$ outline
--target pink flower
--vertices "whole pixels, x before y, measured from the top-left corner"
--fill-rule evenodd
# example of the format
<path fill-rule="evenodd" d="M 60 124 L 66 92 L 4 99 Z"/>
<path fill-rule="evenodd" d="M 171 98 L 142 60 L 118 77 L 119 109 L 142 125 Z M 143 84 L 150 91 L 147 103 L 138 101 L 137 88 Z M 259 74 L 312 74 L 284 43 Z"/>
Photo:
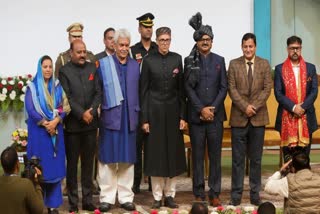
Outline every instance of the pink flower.
<path fill-rule="evenodd" d="M 33 77 L 31 76 L 33 75 L 29 74 L 26 76 L 30 79 Z"/>
<path fill-rule="evenodd" d="M 94 212 L 94 214 L 101 214 L 100 210 L 99 209 L 95 209 Z"/>
<path fill-rule="evenodd" d="M 176 67 L 173 71 L 174 74 L 178 74 L 179 73 L 179 69 L 177 68 Z"/>
<path fill-rule="evenodd" d="M 156 210 L 151 210 L 151 213 L 149 214 L 158 214 L 158 211 Z"/>
<path fill-rule="evenodd" d="M 223 206 L 218 206 L 217 209 L 217 211 L 223 211 L 224 210 Z"/>
<path fill-rule="evenodd" d="M 178 210 L 174 210 L 173 209 L 172 214 L 179 214 Z"/>
<path fill-rule="evenodd" d="M 133 211 L 133 213 L 131 214 L 139 214 L 139 212 L 137 211 Z"/>
<path fill-rule="evenodd" d="M 10 81 L 14 79 L 12 77 L 8 77 L 7 80 Z"/>
<path fill-rule="evenodd" d="M 235 210 L 236 214 L 241 214 L 242 210 L 241 212 L 241 209 L 238 208 Z"/>
<path fill-rule="evenodd" d="M 18 88 L 21 89 L 22 89 L 23 85 L 20 83 L 18 83 Z"/>
<path fill-rule="evenodd" d="M 173 71 L 173 77 L 174 77 L 179 73 L 179 69 L 177 68 L 176 67 Z"/>
<path fill-rule="evenodd" d="M 254 214 L 258 214 L 257 210 L 255 210 L 251 213 Z"/>

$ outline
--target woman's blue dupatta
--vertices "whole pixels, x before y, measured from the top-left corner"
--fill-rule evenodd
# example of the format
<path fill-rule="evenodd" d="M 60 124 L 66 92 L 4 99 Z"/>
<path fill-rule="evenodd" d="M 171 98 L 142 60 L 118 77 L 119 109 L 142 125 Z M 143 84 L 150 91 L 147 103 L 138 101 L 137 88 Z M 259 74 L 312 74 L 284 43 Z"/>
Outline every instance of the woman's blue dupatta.
<path fill-rule="evenodd" d="M 62 96 L 63 94 L 63 90 L 61 85 L 58 80 L 55 80 L 54 73 L 49 80 L 47 86 L 46 84 L 43 75 L 41 62 L 43 58 L 40 58 L 38 62 L 38 66 L 36 75 L 33 80 L 28 86 L 31 92 L 32 98 L 33 103 L 36 110 L 44 119 L 50 121 L 54 119 L 58 114 L 58 107 L 62 105 L 63 100 Z M 56 135 L 52 135 L 51 137 L 54 150 L 54 156 L 56 153 Z"/>

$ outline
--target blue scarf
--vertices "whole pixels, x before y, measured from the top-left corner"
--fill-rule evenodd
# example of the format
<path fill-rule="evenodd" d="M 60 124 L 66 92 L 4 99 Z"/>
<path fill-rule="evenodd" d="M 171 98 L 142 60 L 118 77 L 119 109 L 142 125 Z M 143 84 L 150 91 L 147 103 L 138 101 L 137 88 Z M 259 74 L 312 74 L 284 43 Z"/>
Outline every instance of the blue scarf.
<path fill-rule="evenodd" d="M 120 105 L 122 100 L 124 99 L 122 93 L 120 84 L 113 56 L 109 56 L 103 58 L 99 60 L 99 66 L 97 70 L 101 75 L 103 82 L 103 86 L 104 94 L 106 101 L 106 105 L 107 109 L 109 109 Z"/>
<path fill-rule="evenodd" d="M 54 76 L 52 75 L 48 82 L 46 87 L 45 81 L 43 75 L 41 63 L 42 58 L 40 58 L 38 62 L 38 66 L 36 75 L 33 80 L 28 86 L 31 92 L 32 98 L 33 103 L 36 110 L 44 119 L 49 121 L 53 120 L 57 115 L 58 117 L 58 112 L 57 108 L 62 105 L 63 99 L 63 90 L 58 80 L 55 80 Z M 55 153 L 56 153 L 56 134 L 51 137 Z M 26 113 L 26 121 L 28 117 Z"/>

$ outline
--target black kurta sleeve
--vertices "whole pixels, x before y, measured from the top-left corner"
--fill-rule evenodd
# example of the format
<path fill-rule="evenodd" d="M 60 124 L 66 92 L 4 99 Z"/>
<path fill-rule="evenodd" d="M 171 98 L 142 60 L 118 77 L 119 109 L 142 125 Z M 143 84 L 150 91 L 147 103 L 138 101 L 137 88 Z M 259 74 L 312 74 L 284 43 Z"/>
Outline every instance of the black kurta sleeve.
<path fill-rule="evenodd" d="M 141 120 L 142 124 L 144 123 L 148 123 L 149 121 L 148 115 L 149 107 L 149 86 L 150 82 L 149 75 L 149 70 L 150 68 L 148 64 L 148 60 L 144 60 L 142 63 L 141 73 L 140 78 L 140 94 L 141 112 Z"/>

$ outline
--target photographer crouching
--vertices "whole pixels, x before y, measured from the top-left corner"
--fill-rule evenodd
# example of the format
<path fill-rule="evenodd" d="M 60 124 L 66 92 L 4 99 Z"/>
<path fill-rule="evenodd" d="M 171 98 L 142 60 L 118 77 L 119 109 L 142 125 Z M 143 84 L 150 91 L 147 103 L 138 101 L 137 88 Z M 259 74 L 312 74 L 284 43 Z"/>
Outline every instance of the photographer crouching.
<path fill-rule="evenodd" d="M 320 207 L 319 198 L 320 200 L 320 176 L 317 174 L 311 171 L 310 162 L 309 156 L 305 152 L 301 152 L 293 155 L 292 159 L 286 163 L 281 167 L 280 171 L 275 172 L 271 177 L 269 177 L 265 186 L 265 192 L 272 194 L 277 194 L 284 197 L 284 214 L 288 214 L 305 213 L 319 213 Z"/>
<path fill-rule="evenodd" d="M 4 171 L 4 175 L 0 177 L 0 212 L 8 214 L 42 214 L 45 207 L 43 201 L 42 191 L 38 179 L 41 175 L 41 171 L 37 167 L 33 167 L 36 173 L 31 173 L 35 176 L 31 180 L 26 178 L 22 178 L 18 175 L 20 163 L 19 162 L 17 153 L 14 148 L 8 146 L 1 154 L 1 164 Z"/>

